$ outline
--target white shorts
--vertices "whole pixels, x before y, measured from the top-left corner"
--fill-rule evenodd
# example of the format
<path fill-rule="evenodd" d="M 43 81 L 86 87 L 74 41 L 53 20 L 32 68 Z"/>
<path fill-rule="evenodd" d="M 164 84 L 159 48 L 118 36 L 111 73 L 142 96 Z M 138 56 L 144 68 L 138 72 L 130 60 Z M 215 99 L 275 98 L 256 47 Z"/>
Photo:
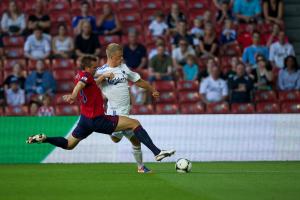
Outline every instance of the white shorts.
<path fill-rule="evenodd" d="M 128 117 L 129 115 L 131 106 L 126 106 L 115 108 L 108 106 L 107 110 L 107 114 L 110 115 L 115 115 L 126 116 Z M 113 136 L 120 139 L 124 136 L 129 139 L 135 134 L 130 130 L 126 130 L 128 131 L 120 131 L 112 133 L 112 137 Z"/>

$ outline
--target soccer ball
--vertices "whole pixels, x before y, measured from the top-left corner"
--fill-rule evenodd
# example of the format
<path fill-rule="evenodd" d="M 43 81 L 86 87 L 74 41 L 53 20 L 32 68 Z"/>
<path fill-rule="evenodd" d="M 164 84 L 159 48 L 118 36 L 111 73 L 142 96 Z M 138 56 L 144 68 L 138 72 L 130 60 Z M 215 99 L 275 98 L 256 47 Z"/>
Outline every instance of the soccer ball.
<path fill-rule="evenodd" d="M 192 165 L 192 163 L 187 159 L 181 158 L 177 160 L 175 166 L 176 171 L 180 173 L 187 173 L 191 171 Z"/>

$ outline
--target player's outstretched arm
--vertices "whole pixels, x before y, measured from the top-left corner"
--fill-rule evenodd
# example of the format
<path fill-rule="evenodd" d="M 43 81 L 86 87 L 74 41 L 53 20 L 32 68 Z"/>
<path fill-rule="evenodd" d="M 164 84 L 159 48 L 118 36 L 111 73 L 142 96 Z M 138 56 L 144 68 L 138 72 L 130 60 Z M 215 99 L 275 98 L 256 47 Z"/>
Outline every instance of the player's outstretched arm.
<path fill-rule="evenodd" d="M 95 80 L 97 85 L 98 85 L 102 82 L 107 78 L 109 79 L 113 79 L 114 78 L 114 74 L 112 73 L 107 73 L 99 75 L 98 75 Z"/>
<path fill-rule="evenodd" d="M 74 103 L 78 94 L 86 85 L 84 82 L 80 81 L 79 81 L 74 88 L 72 94 L 66 95 L 63 96 L 64 101 L 65 101 L 71 104 Z"/>
<path fill-rule="evenodd" d="M 153 97 L 155 98 L 159 98 L 159 94 L 160 95 L 158 91 L 152 86 L 151 87 L 150 83 L 142 79 L 140 79 L 136 82 L 134 83 L 139 87 L 146 89 L 146 90 L 151 92 Z"/>

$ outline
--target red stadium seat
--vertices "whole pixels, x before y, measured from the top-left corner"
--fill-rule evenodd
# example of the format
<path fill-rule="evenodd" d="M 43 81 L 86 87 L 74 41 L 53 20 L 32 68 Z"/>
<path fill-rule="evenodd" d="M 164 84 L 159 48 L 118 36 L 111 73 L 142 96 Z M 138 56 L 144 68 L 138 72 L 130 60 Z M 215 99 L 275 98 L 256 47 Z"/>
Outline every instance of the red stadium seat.
<path fill-rule="evenodd" d="M 280 111 L 280 107 L 278 103 L 274 102 L 265 102 L 261 103 L 257 103 L 256 105 L 256 109 L 257 113 L 279 113 Z"/>
<path fill-rule="evenodd" d="M 166 0 L 162 1 L 164 2 L 164 8 L 165 8 L 167 12 L 169 12 L 172 4 L 175 3 L 177 3 L 179 5 L 180 11 L 185 12 L 186 8 L 187 8 L 186 1 L 184 0 Z"/>
<path fill-rule="evenodd" d="M 154 114 L 154 109 L 152 105 L 134 105 L 131 110 L 131 114 L 141 115 Z"/>
<path fill-rule="evenodd" d="M 101 45 L 106 46 L 110 43 L 120 43 L 120 37 L 116 35 L 111 35 L 113 36 L 99 36 L 98 38 Z"/>
<path fill-rule="evenodd" d="M 20 116 L 29 115 L 29 111 L 27 106 L 22 106 L 18 107 L 20 106 L 16 107 L 9 106 L 5 107 L 5 114 L 8 116 Z"/>
<path fill-rule="evenodd" d="M 163 7 L 162 0 L 145 0 L 141 1 L 141 6 L 143 10 L 146 10 L 163 11 Z"/>
<path fill-rule="evenodd" d="M 141 16 L 139 12 L 125 11 L 118 13 L 119 17 L 119 18 L 122 22 L 122 24 L 128 22 L 133 22 L 137 24 L 141 23 Z"/>
<path fill-rule="evenodd" d="M 255 102 L 273 102 L 277 100 L 276 92 L 271 90 L 267 91 L 257 91 L 255 94 L 255 98 L 254 96 Z"/>
<path fill-rule="evenodd" d="M 5 47 L 21 47 L 23 48 L 25 40 L 24 41 L 24 37 L 20 36 L 7 36 L 3 37 L 3 43 Z"/>
<path fill-rule="evenodd" d="M 203 103 L 189 103 L 185 104 L 180 104 L 180 108 L 181 114 L 204 114 L 205 112 L 205 107 Z"/>
<path fill-rule="evenodd" d="M 162 92 L 161 91 L 160 96 L 157 100 L 156 98 L 156 103 L 176 103 L 177 101 L 176 93 L 174 92 Z"/>
<path fill-rule="evenodd" d="M 13 66 L 17 63 L 18 63 L 22 66 L 25 67 L 26 65 L 26 60 L 24 59 L 5 59 L 4 62 L 4 69 L 12 69 Z"/>
<path fill-rule="evenodd" d="M 141 69 L 137 70 L 133 70 L 140 74 L 141 78 L 145 80 L 148 80 L 149 76 L 149 70 L 147 69 Z"/>
<path fill-rule="evenodd" d="M 0 108 L 0 116 L 4 116 L 5 113 L 4 112 L 2 108 Z"/>
<path fill-rule="evenodd" d="M 69 70 L 75 69 L 75 63 L 73 59 L 52 59 L 52 68 L 53 70 L 60 69 L 71 69 Z"/>
<path fill-rule="evenodd" d="M 192 9 L 194 10 L 190 10 L 189 13 L 189 20 L 192 21 L 197 18 L 202 18 L 205 11 L 205 9 Z"/>
<path fill-rule="evenodd" d="M 229 44 L 224 50 L 220 52 L 221 55 L 226 56 L 241 56 L 242 52 L 240 47 L 238 43 L 231 43 L 233 44 Z"/>
<path fill-rule="evenodd" d="M 160 92 L 165 91 L 174 91 L 175 89 L 175 82 L 173 81 L 155 81 L 153 84 L 156 89 Z"/>
<path fill-rule="evenodd" d="M 73 80 L 75 76 L 75 71 L 73 70 L 53 70 L 53 75 L 55 79 L 55 80 L 59 81 L 68 80 Z"/>
<path fill-rule="evenodd" d="M 49 5 L 49 10 L 53 11 L 57 11 L 57 10 L 61 11 L 65 11 L 65 12 L 70 10 L 71 6 L 69 2 L 67 1 L 69 0 L 51 0 L 48 5 Z"/>
<path fill-rule="evenodd" d="M 52 11 L 50 14 L 51 23 L 52 22 L 58 22 L 70 24 L 72 20 L 71 16 L 68 12 L 62 11 Z"/>
<path fill-rule="evenodd" d="M 148 27 L 148 26 L 153 19 L 155 18 L 155 13 L 156 15 L 157 10 L 146 10 L 142 12 L 142 17 L 144 25 L 144 26 Z"/>
<path fill-rule="evenodd" d="M 27 69 L 30 71 L 32 71 L 36 69 L 36 66 L 37 60 L 28 60 Z M 46 69 L 50 69 L 51 67 L 50 59 L 45 59 L 44 61 L 43 59 L 45 67 Z"/>
<path fill-rule="evenodd" d="M 65 93 L 70 92 L 73 90 L 74 86 L 75 86 L 73 81 L 58 81 L 57 84 L 57 92 L 61 93 Z"/>
<path fill-rule="evenodd" d="M 209 6 L 207 5 L 209 5 L 207 1 L 208 0 L 200 0 L 202 1 L 196 0 L 188 0 L 188 4 L 187 4 L 189 11 L 193 10 L 208 9 Z"/>
<path fill-rule="evenodd" d="M 120 12 L 124 11 L 128 11 L 132 12 L 136 11 L 137 13 L 139 9 L 139 5 L 138 1 L 120 1 L 118 5 L 118 8 Z"/>
<path fill-rule="evenodd" d="M 293 102 L 297 101 L 300 102 L 300 91 L 296 91 L 296 90 L 294 91 L 280 91 L 278 92 L 279 96 L 279 101 L 282 102 Z"/>
<path fill-rule="evenodd" d="M 157 104 L 156 107 L 156 113 L 159 114 L 177 114 L 179 109 L 177 104 Z"/>
<path fill-rule="evenodd" d="M 123 24 L 122 28 L 122 32 L 124 35 L 122 37 L 122 44 L 126 44 L 127 42 L 125 41 L 128 41 L 127 34 L 129 31 L 134 30 L 138 32 L 139 33 L 143 33 L 143 28 L 140 22 L 136 23 L 137 22 L 131 22 L 125 21 L 121 23 Z M 140 34 L 139 36 L 139 40 L 140 42 L 144 42 L 143 34 Z"/>
<path fill-rule="evenodd" d="M 229 104 L 226 102 L 222 102 L 224 103 L 211 103 L 207 104 L 207 113 L 212 114 L 226 114 L 230 113 Z"/>
<path fill-rule="evenodd" d="M 281 112 L 286 113 L 300 113 L 300 103 L 299 101 L 297 102 L 286 102 L 281 104 Z"/>
<path fill-rule="evenodd" d="M 180 91 L 199 91 L 199 82 L 197 81 L 187 81 L 181 80 L 177 82 L 177 90 Z"/>
<path fill-rule="evenodd" d="M 60 116 L 64 116 L 79 115 L 80 111 L 79 112 L 79 107 L 76 105 L 60 105 L 55 107 L 55 111 L 56 115 Z"/>
<path fill-rule="evenodd" d="M 8 58 L 23 58 L 24 54 L 24 52 L 23 47 L 9 47 L 5 48 L 5 53 Z"/>
<path fill-rule="evenodd" d="M 184 91 L 180 91 L 182 92 L 179 92 L 178 97 L 180 105 L 182 103 L 196 103 L 200 101 L 201 100 L 199 92 Z"/>
<path fill-rule="evenodd" d="M 240 114 L 255 113 L 255 108 L 253 104 L 249 103 L 234 103 L 232 104 L 231 105 L 231 112 L 234 114 Z"/>

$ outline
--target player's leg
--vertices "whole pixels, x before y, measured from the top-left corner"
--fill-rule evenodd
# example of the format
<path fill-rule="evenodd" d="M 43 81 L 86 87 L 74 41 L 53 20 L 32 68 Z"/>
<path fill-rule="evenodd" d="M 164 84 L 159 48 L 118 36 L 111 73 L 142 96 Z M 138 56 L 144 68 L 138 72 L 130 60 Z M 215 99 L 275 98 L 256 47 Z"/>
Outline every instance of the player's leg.
<path fill-rule="evenodd" d="M 115 131 L 132 130 L 139 141 L 149 148 L 155 156 L 157 161 L 159 161 L 168 156 L 170 156 L 174 154 L 176 152 L 173 150 L 168 151 L 162 150 L 161 150 L 156 146 L 154 144 L 152 140 L 146 131 L 141 125 L 139 121 L 128 117 L 123 116 L 119 116 L 118 123 L 116 127 Z"/>
<path fill-rule="evenodd" d="M 143 156 L 141 148 L 141 144 L 139 140 L 135 137 L 133 132 L 131 131 L 124 131 L 124 134 L 127 139 L 131 142 L 132 146 L 132 153 L 135 159 L 138 166 L 138 173 L 151 173 L 152 171 L 145 166 L 143 162 Z"/>

